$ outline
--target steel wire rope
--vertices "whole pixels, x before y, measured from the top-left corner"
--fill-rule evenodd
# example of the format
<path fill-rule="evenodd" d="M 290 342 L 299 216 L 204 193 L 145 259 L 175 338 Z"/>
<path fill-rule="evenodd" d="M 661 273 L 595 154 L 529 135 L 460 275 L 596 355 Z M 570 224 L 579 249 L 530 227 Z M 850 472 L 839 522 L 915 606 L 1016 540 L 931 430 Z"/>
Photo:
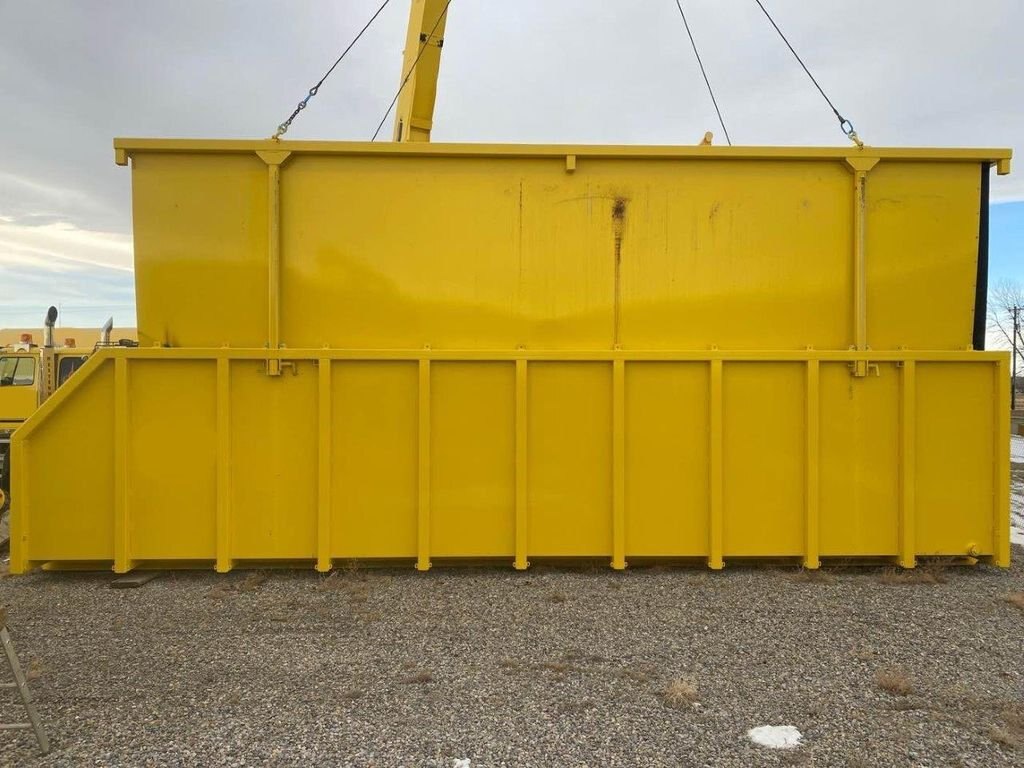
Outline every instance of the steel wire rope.
<path fill-rule="evenodd" d="M 799 55 L 763 4 L 761 0 L 754 0 L 814 85 L 825 100 L 839 121 L 841 129 L 848 138 L 859 146 L 864 146 L 851 122 L 842 115 Z"/>
<path fill-rule="evenodd" d="M 369 28 L 390 2 L 391 0 L 384 1 L 359 32 L 327 71 L 299 103 L 291 115 L 279 125 L 272 139 L 277 140 L 290 128 L 292 122 L 307 105 L 310 99 L 315 96 L 325 81 Z"/>
<path fill-rule="evenodd" d="M 720 109 L 708 76 L 704 66 L 680 0 L 675 0 L 678 9 L 688 36 L 702 75 L 705 82 L 720 124 L 723 130 L 728 144 L 732 145 L 731 138 L 727 129 Z"/>

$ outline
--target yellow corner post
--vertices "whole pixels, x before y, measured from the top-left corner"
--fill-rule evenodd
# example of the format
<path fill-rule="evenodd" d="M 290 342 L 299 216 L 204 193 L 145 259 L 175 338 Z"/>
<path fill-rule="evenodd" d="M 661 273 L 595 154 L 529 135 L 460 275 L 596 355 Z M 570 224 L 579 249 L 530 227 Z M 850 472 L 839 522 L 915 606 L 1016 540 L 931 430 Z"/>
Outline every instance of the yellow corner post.
<path fill-rule="evenodd" d="M 323 574 L 332 570 L 331 545 L 331 482 L 332 460 L 332 438 L 331 429 L 333 412 L 332 407 L 332 361 L 326 357 L 317 359 L 318 371 L 318 461 L 317 481 L 318 485 L 317 546 L 317 560 L 316 569 Z"/>
<path fill-rule="evenodd" d="M 118 357 L 115 361 L 114 378 L 114 410 L 113 417 L 114 439 L 113 495 L 114 505 L 114 558 L 113 569 L 115 573 L 125 574 L 136 567 L 131 555 L 130 497 L 130 468 L 129 464 L 130 446 L 128 360 Z"/>
<path fill-rule="evenodd" d="M 854 319 L 855 340 L 854 347 L 858 352 L 864 352 L 868 349 L 867 338 L 867 266 L 866 261 L 867 175 L 879 162 L 878 157 L 849 157 L 846 161 L 854 173 Z M 854 376 L 865 377 L 868 372 L 868 360 L 857 360 L 853 367 Z"/>
<path fill-rule="evenodd" d="M 281 374 L 281 362 L 275 353 L 281 346 L 280 330 L 281 310 L 281 247 L 280 224 L 280 178 L 281 168 L 291 153 L 287 151 L 259 151 L 255 153 L 267 164 L 268 172 L 268 239 L 267 243 L 268 265 L 268 322 L 267 347 L 272 354 L 268 356 L 267 367 L 268 375 L 276 376 Z"/>
<path fill-rule="evenodd" d="M 526 358 L 516 358 L 515 363 L 515 501 L 514 567 L 518 570 L 525 570 L 530 566 L 527 558 L 528 538 L 528 477 L 527 473 L 528 451 L 528 364 Z"/>
<path fill-rule="evenodd" d="M 216 362 L 216 384 L 215 403 L 217 448 L 216 459 L 216 504 L 215 537 L 216 571 L 222 573 L 229 572 L 233 567 L 231 553 L 230 530 L 231 500 L 231 470 L 230 363 L 228 357 L 219 357 Z"/>
<path fill-rule="evenodd" d="M 431 566 L 430 557 L 430 522 L 431 506 L 430 489 L 431 467 L 431 421 L 430 414 L 431 392 L 431 364 L 429 358 L 425 357 L 418 361 L 418 393 L 417 397 L 418 419 L 418 477 L 417 554 L 416 569 L 422 571 L 429 570 Z"/>

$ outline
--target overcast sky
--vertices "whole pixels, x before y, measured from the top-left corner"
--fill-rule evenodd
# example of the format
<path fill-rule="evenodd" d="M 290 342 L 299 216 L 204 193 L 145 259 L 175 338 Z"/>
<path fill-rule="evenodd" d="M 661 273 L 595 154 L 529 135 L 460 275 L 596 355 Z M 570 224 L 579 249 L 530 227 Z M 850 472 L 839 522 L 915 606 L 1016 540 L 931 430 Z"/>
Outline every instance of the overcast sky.
<path fill-rule="evenodd" d="M 96 325 L 112 313 L 121 325 L 134 324 L 129 170 L 113 165 L 113 136 L 266 138 L 379 6 L 381 0 L 0 0 L 0 288 L 0 326 L 38 325 L 48 303 L 60 303 L 65 325 Z M 673 0 L 517 0 L 452 0 L 435 117 L 434 141 L 694 144 L 709 129 L 723 139 Z M 870 145 L 1024 147 L 1024 65 L 1018 53 L 1024 33 L 1024 0 L 764 0 L 838 107 Z M 845 145 L 834 117 L 751 0 L 683 0 L 734 144 Z M 393 0 L 295 123 L 287 138 L 367 140 L 372 134 L 397 87 L 409 0 Z M 1024 279 L 1024 201 L 1024 173 L 1022 166 L 1011 177 L 994 177 L 993 258 L 993 276 Z"/>

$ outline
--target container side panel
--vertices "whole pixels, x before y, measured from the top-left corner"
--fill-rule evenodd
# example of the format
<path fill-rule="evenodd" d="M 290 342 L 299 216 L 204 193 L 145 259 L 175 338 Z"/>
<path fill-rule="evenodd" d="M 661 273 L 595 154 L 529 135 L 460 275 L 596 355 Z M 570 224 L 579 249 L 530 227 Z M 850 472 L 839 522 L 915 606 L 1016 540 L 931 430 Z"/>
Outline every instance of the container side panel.
<path fill-rule="evenodd" d="M 622 200 L 624 224 L 621 242 L 622 345 L 630 348 L 683 349 L 718 347 L 724 349 L 844 348 L 851 340 L 851 283 L 852 192 L 849 172 L 842 163 L 700 162 L 655 162 L 586 164 L 579 173 L 596 178 L 591 187 L 598 198 Z M 596 246 L 611 252 L 610 235 Z"/>
<path fill-rule="evenodd" d="M 333 439 L 332 506 L 332 553 L 333 557 L 376 558 L 416 557 L 417 551 L 418 451 L 418 368 L 415 362 L 335 362 L 332 375 Z"/>
<path fill-rule="evenodd" d="M 513 556 L 515 540 L 515 363 L 434 363 L 431 367 L 431 554 L 440 557 Z"/>
<path fill-rule="evenodd" d="M 617 342 L 628 348 L 844 349 L 852 342 L 853 177 L 843 160 L 762 160 L 585 158 L 568 174 L 563 157 L 369 156 L 296 152 L 281 168 L 282 341 L 289 347 L 392 348 L 606 348 Z M 262 346 L 267 340 L 268 166 L 254 154 L 166 154 L 133 152 L 136 274 L 142 345 L 165 342 L 178 346 Z M 867 176 L 866 262 L 868 343 L 874 348 L 960 349 L 971 343 L 978 248 L 980 179 L 976 163 L 882 160 Z M 949 310 L 934 318 L 925 309 L 936 295 Z"/>
<path fill-rule="evenodd" d="M 625 436 L 626 556 L 707 556 L 709 540 L 709 371 L 706 363 L 629 363 L 625 370 Z"/>
<path fill-rule="evenodd" d="M 978 250 L 980 178 L 977 163 L 926 164 L 890 162 L 880 163 L 867 177 L 868 215 L 866 225 L 866 247 L 868 342 L 874 349 L 964 349 L 972 345 Z M 936 311 L 937 299 L 941 304 L 941 311 Z"/>
<path fill-rule="evenodd" d="M 528 384 L 528 551 L 531 556 L 601 556 L 610 554 L 612 545 L 612 403 L 611 398 L 612 374 L 611 365 L 596 363 L 530 363 Z"/>
<path fill-rule="evenodd" d="M 127 570 L 138 560 L 297 559 L 320 557 L 538 557 L 609 556 L 620 568 L 628 556 L 704 556 L 749 557 L 823 556 L 892 556 L 911 566 L 915 555 L 996 555 L 993 524 L 1008 525 L 1004 492 L 997 500 L 999 459 L 1006 465 L 1006 440 L 998 441 L 996 412 L 1007 406 L 1006 357 L 964 351 L 940 363 L 932 353 L 909 353 L 902 369 L 888 361 L 858 380 L 839 360 L 800 362 L 694 361 L 568 361 L 334 360 L 328 377 L 309 359 L 268 378 L 263 361 L 244 351 L 228 364 L 216 354 L 119 350 L 115 359 L 99 358 L 22 429 L 17 504 L 29 562 L 110 561 Z M 807 411 L 807 383 L 818 393 L 819 419 Z M 721 431 L 710 409 L 721 381 Z M 721 497 L 708 481 L 721 467 Z M 806 504 L 806 489 L 819 491 L 819 504 Z M 716 537 L 708 519 L 722 520 L 722 537 Z M 124 496 L 116 495 L 115 477 L 124 477 Z M 332 405 L 320 424 L 319 403 Z M 516 457 L 527 472 L 516 476 Z M 231 406 L 217 411 L 217 397 Z"/>
<path fill-rule="evenodd" d="M 113 524 L 114 494 L 113 470 L 114 448 L 114 361 L 105 361 L 28 440 L 30 458 L 28 483 L 30 488 L 29 559 L 37 561 L 56 560 L 107 560 L 113 558 L 114 529 Z"/>
<path fill-rule="evenodd" d="M 228 343 L 237 347 L 261 347 L 267 342 L 267 166 L 255 155 L 177 155 L 141 154 L 133 158 L 133 217 L 137 312 L 140 345 L 167 344 L 175 346 L 218 347 Z"/>
<path fill-rule="evenodd" d="M 723 444 L 724 510 L 723 518 L 724 554 L 728 556 L 796 556 L 804 552 L 805 486 L 805 366 L 782 363 L 727 363 L 723 370 Z"/>
<path fill-rule="evenodd" d="M 565 175 L 564 159 L 523 160 L 512 163 L 480 158 L 338 158 L 310 156 L 294 158 L 282 171 L 283 339 L 289 346 L 375 348 L 513 348 L 520 344 L 550 348 L 605 348 L 611 343 L 613 262 L 609 248 L 596 253 L 592 247 L 595 213 L 584 182 Z"/>
<path fill-rule="evenodd" d="M 821 365 L 820 474 L 820 554 L 824 556 L 888 556 L 897 554 L 899 501 L 899 371 L 894 364 L 880 364 L 878 377 L 853 378 L 846 362 Z"/>
<path fill-rule="evenodd" d="M 993 366 L 989 364 L 926 363 L 917 365 L 916 494 L 917 554 L 965 555 L 973 544 L 981 554 L 991 554 L 993 549 L 993 470 L 995 439 L 993 432 Z"/>
<path fill-rule="evenodd" d="M 216 490 L 216 364 L 212 361 L 140 361 L 130 361 L 128 370 L 129 438 L 128 448 L 130 552 L 133 559 L 213 559 L 215 554 Z"/>
<path fill-rule="evenodd" d="M 280 377 L 267 377 L 263 363 L 256 361 L 234 361 L 230 371 L 231 472 L 230 537 L 232 558 L 314 558 L 316 553 L 317 483 L 317 368 L 310 362 L 297 363 L 294 376 L 288 369 Z"/>

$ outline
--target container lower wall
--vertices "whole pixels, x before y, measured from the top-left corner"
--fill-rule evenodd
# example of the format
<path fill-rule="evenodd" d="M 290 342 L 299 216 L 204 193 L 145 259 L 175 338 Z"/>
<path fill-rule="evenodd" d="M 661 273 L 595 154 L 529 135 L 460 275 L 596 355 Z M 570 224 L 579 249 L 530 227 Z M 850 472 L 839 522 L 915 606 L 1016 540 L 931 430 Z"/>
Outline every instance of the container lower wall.
<path fill-rule="evenodd" d="M 1008 563 L 1008 512 L 1000 474 L 1008 465 L 1008 441 L 1002 439 L 1005 356 L 998 353 L 888 353 L 864 379 L 850 376 L 849 360 L 838 353 L 599 353 L 472 353 L 291 351 L 282 376 L 268 377 L 262 350 L 112 350 L 98 353 L 15 437 L 13 572 L 44 563 L 106 561 L 122 572 L 146 561 L 213 562 L 223 571 L 239 560 L 316 561 L 323 571 L 337 558 L 409 558 L 425 568 L 432 558 L 500 558 L 524 566 L 530 557 L 601 557 L 621 568 L 631 557 L 700 558 L 795 557 L 814 568 L 822 557 L 888 557 L 910 566 L 918 555 L 978 556 Z"/>

